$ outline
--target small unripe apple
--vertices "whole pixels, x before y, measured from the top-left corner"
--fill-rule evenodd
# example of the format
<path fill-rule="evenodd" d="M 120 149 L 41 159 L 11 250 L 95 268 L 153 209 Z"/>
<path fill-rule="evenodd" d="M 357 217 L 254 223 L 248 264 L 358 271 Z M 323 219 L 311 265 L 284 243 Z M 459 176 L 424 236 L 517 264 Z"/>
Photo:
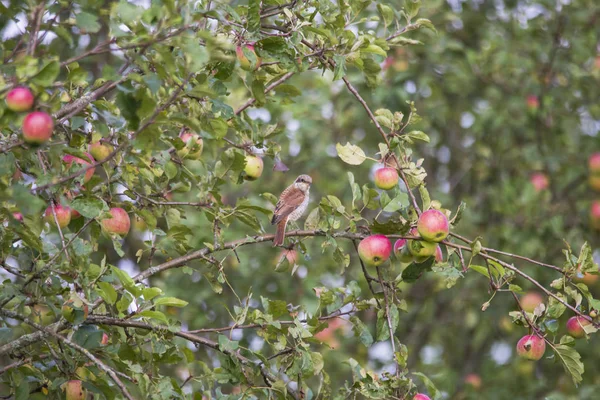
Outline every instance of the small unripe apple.
<path fill-rule="evenodd" d="M 589 169 L 590 173 L 595 173 L 600 174 L 600 152 L 597 152 L 590 155 L 588 162 Z"/>
<path fill-rule="evenodd" d="M 34 145 L 39 145 L 44 143 L 49 140 L 53 133 L 54 123 L 52 117 L 47 113 L 39 111 L 35 111 L 28 114 L 23 120 L 22 129 L 23 138 L 25 142 Z"/>
<path fill-rule="evenodd" d="M 590 214 L 591 224 L 594 229 L 600 230 L 600 201 L 594 201 L 591 206 L 590 210 Z"/>
<path fill-rule="evenodd" d="M 388 260 L 392 251 L 392 246 L 390 240 L 384 235 L 379 234 L 375 235 L 372 235 L 364 239 L 359 243 L 358 248 L 359 256 L 364 263 L 369 266 L 378 266 Z"/>
<path fill-rule="evenodd" d="M 476 374 L 468 374 L 464 379 L 465 384 L 472 386 L 475 390 L 477 390 L 481 389 L 482 385 L 482 380 L 480 376 Z"/>
<path fill-rule="evenodd" d="M 9 109 L 16 112 L 21 112 L 30 110 L 32 108 L 34 101 L 34 95 L 28 88 L 24 87 L 16 87 L 10 91 L 7 95 L 5 100 L 8 108 Z"/>
<path fill-rule="evenodd" d="M 529 95 L 528 97 L 527 95 L 527 107 L 531 110 L 537 110 L 539 106 L 539 100 L 537 96 L 533 95 Z"/>
<path fill-rule="evenodd" d="M 437 243 L 421 240 L 410 239 L 407 243 L 408 249 L 418 263 L 422 263 L 430 257 L 434 255 L 438 246 Z M 410 236 L 419 236 L 417 229 L 413 228 L 410 232 Z"/>
<path fill-rule="evenodd" d="M 540 304 L 544 302 L 543 297 L 539 293 L 535 292 L 528 292 L 521 298 L 519 302 L 523 310 L 530 313 L 533 313 L 536 307 Z"/>
<path fill-rule="evenodd" d="M 74 294 L 71 298 L 64 303 L 61 310 L 64 318 L 69 322 L 73 323 L 87 319 L 89 310 L 88 305 L 79 297 Z"/>
<path fill-rule="evenodd" d="M 445 239 L 449 233 L 449 221 L 445 214 L 438 210 L 431 209 L 422 213 L 418 220 L 417 229 L 421 237 L 427 241 L 432 242 L 439 242 Z"/>
<path fill-rule="evenodd" d="M 189 132 L 185 132 L 180 135 L 180 139 L 187 145 L 185 147 L 177 151 L 178 156 L 181 158 L 187 158 L 195 160 L 199 160 L 201 156 L 203 149 L 203 141 L 198 134 L 193 133 Z"/>
<path fill-rule="evenodd" d="M 252 156 L 248 155 L 250 156 L 246 156 L 246 165 L 244 170 L 246 174 L 246 180 L 255 180 L 259 178 L 262 174 L 264 166 L 262 158 L 256 156 Z"/>
<path fill-rule="evenodd" d="M 375 171 L 374 178 L 375 185 L 380 189 L 389 190 L 395 187 L 398 183 L 399 177 L 397 172 L 395 168 L 388 167 L 384 167 L 379 169 Z"/>
<path fill-rule="evenodd" d="M 92 143 L 88 146 L 88 150 L 94 160 L 101 161 L 108 157 L 112 153 L 114 149 L 111 145 L 103 143 L 99 141 L 98 142 Z"/>
<path fill-rule="evenodd" d="M 138 215 L 134 215 L 132 222 L 132 225 L 134 229 L 140 232 L 144 231 L 147 229 L 147 225 L 144 219 Z"/>
<path fill-rule="evenodd" d="M 57 203 L 54 207 L 56 215 L 56 219 L 60 228 L 66 228 L 69 224 L 71 220 L 71 210 L 69 207 L 63 206 Z M 56 226 L 56 222 L 52 211 L 52 207 L 50 204 L 45 211 L 44 215 L 44 219 L 52 226 Z"/>
<path fill-rule="evenodd" d="M 66 383 L 66 400 L 84 400 L 85 396 L 84 390 L 82 386 L 82 380 L 71 380 Z"/>
<path fill-rule="evenodd" d="M 598 172 L 594 175 L 590 175 L 588 179 L 590 188 L 596 191 L 600 191 L 600 173 Z"/>
<path fill-rule="evenodd" d="M 549 184 L 549 181 L 546 175 L 542 173 L 534 173 L 533 175 L 532 173 L 530 180 L 536 192 L 540 192 L 548 188 Z"/>
<path fill-rule="evenodd" d="M 21 213 L 17 212 L 16 212 L 14 213 L 13 214 L 13 218 L 14 218 L 20 222 L 23 222 L 23 215 Z"/>
<path fill-rule="evenodd" d="M 67 154 L 68 155 L 63 156 L 63 162 L 70 167 L 74 162 L 83 166 L 86 167 L 90 165 L 95 162 L 94 158 L 89 153 L 85 153 L 89 160 L 87 160 Z M 85 173 L 83 181 L 86 183 L 91 179 L 94 173 L 95 168 L 89 168 Z"/>
<path fill-rule="evenodd" d="M 251 70 L 252 68 L 251 62 L 245 54 L 242 46 L 236 46 L 236 55 L 240 64 L 241 68 L 247 71 Z M 253 44 L 246 44 L 245 46 L 246 50 L 253 54 L 256 58 L 256 63 L 254 67 L 254 70 L 258 69 L 262 62 L 261 58 L 256 55 Z"/>
<path fill-rule="evenodd" d="M 298 263 L 298 254 L 296 250 L 290 250 L 284 249 L 280 254 L 278 261 L 285 257 L 290 265 L 294 265 Z"/>
<path fill-rule="evenodd" d="M 401 263 L 408 263 L 412 262 L 414 258 L 408 249 L 407 243 L 407 239 L 399 239 L 394 243 L 393 250 L 395 255 Z"/>
<path fill-rule="evenodd" d="M 109 211 L 112 217 L 101 220 L 101 224 L 103 229 L 107 232 L 113 234 L 117 234 L 121 236 L 127 235 L 130 229 L 130 219 L 126 211 L 122 208 L 111 208 Z"/>
<path fill-rule="evenodd" d="M 518 342 L 516 347 L 517 353 L 520 357 L 530 360 L 538 360 L 542 358 L 545 352 L 546 345 L 543 338 L 534 334 L 535 335 L 526 335 L 521 338 Z"/>
<path fill-rule="evenodd" d="M 443 262 L 443 254 L 440 246 L 438 245 L 435 252 L 435 262 L 439 263 Z"/>
<path fill-rule="evenodd" d="M 429 396 L 426 395 L 421 393 L 417 393 L 413 398 L 413 400 L 431 400 Z"/>
<path fill-rule="evenodd" d="M 592 322 L 580 316 L 575 316 L 570 318 L 567 322 L 566 327 L 569 334 L 571 336 L 574 338 L 582 338 L 586 336 L 585 327 L 591 324 Z"/>

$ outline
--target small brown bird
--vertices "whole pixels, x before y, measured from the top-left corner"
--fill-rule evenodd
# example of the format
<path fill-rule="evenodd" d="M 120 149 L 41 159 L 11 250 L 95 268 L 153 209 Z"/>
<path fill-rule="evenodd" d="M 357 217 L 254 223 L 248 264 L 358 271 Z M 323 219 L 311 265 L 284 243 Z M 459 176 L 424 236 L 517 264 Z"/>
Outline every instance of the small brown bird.
<path fill-rule="evenodd" d="M 300 175 L 295 182 L 283 191 L 276 205 L 271 223 L 277 226 L 275 237 L 273 241 L 273 246 L 281 246 L 284 242 L 286 226 L 288 221 L 295 221 L 299 219 L 305 211 L 308 205 L 309 199 L 309 192 L 312 181 L 311 177 L 307 175 Z"/>

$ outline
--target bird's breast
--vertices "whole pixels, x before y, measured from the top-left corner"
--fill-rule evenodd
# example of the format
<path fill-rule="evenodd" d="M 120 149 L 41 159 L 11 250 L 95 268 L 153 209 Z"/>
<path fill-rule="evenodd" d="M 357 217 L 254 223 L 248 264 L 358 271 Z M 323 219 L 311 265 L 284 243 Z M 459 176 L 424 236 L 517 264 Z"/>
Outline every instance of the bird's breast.
<path fill-rule="evenodd" d="M 290 212 L 289 219 L 291 221 L 295 221 L 297 220 L 302 216 L 306 209 L 308 205 L 309 201 L 309 195 L 308 190 L 305 195 L 305 197 L 301 204 L 291 213 Z"/>

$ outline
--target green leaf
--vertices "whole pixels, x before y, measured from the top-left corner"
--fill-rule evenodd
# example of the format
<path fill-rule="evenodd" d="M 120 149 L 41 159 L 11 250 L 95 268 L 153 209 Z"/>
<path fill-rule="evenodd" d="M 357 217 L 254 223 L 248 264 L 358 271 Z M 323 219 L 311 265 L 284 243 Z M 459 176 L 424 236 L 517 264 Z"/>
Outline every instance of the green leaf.
<path fill-rule="evenodd" d="M 408 133 L 407 132 L 405 136 L 411 139 L 418 140 L 428 143 L 430 142 L 430 139 L 428 135 L 421 131 L 412 131 Z"/>
<path fill-rule="evenodd" d="M 76 15 L 76 25 L 83 31 L 90 33 L 97 33 L 100 29 L 102 25 L 98 22 L 98 18 L 96 15 L 85 12 L 81 12 Z"/>
<path fill-rule="evenodd" d="M 75 331 L 71 339 L 77 344 L 89 350 L 98 348 L 102 346 L 101 343 L 102 337 L 104 332 L 96 328 L 95 326 L 84 325 Z"/>
<path fill-rule="evenodd" d="M 108 304 L 112 305 L 116 302 L 117 298 L 117 293 L 113 285 L 107 282 L 98 282 L 99 289 L 100 295 Z"/>
<path fill-rule="evenodd" d="M 225 336 L 223 335 L 219 335 L 218 338 L 219 348 L 221 351 L 225 351 L 230 353 L 236 351 L 239 347 L 239 342 L 230 340 Z"/>
<path fill-rule="evenodd" d="M 358 336 L 361 342 L 364 346 L 369 347 L 373 344 L 373 337 L 367 326 L 356 316 L 351 316 L 350 320 L 354 326 L 354 330 L 355 336 Z"/>
<path fill-rule="evenodd" d="M 486 267 L 478 265 L 470 265 L 469 268 L 483 275 L 489 279 L 490 275 L 489 277 L 488 269 Z"/>
<path fill-rule="evenodd" d="M 252 82 L 251 91 L 252 89 L 252 94 L 256 100 L 257 104 L 260 106 L 264 105 L 266 102 L 265 87 L 263 82 L 259 80 L 255 80 Z"/>
<path fill-rule="evenodd" d="M 408 198 L 408 194 L 404 192 L 399 192 L 397 196 L 392 199 L 389 203 L 387 203 L 383 209 L 383 211 L 388 212 L 394 212 L 399 210 L 404 207 L 408 206 L 409 203 Z"/>
<path fill-rule="evenodd" d="M 260 8 L 262 1 L 260 0 L 249 0 L 248 7 L 247 29 L 251 32 L 257 32 L 260 27 Z"/>
<path fill-rule="evenodd" d="M 419 377 L 423 382 L 427 389 L 427 391 L 432 398 L 434 400 L 440 399 L 443 396 L 434 384 L 427 376 L 422 373 L 417 372 L 413 372 L 412 374 Z"/>
<path fill-rule="evenodd" d="M 99 216 L 103 211 L 108 211 L 108 207 L 104 200 L 100 198 L 96 197 L 89 197 L 78 197 L 71 202 L 71 208 L 77 211 L 83 216 L 87 218 L 95 218 Z"/>
<path fill-rule="evenodd" d="M 176 307 L 184 307 L 188 305 L 188 302 L 185 301 L 174 297 L 163 297 L 156 299 L 154 302 L 155 305 L 162 305 Z"/>
<path fill-rule="evenodd" d="M 125 289 L 136 296 L 141 295 L 141 290 L 136 287 L 135 283 L 128 273 L 113 265 L 112 270 L 119 280 Z"/>
<path fill-rule="evenodd" d="M 158 320 L 162 322 L 167 324 L 168 320 L 166 316 L 162 312 L 154 310 L 147 310 L 139 313 L 139 315 L 145 318 L 153 319 Z"/>
<path fill-rule="evenodd" d="M 336 148 L 338 155 L 342 160 L 348 164 L 354 165 L 358 165 L 362 164 L 365 160 L 366 156 L 363 150 L 359 147 L 355 145 L 348 143 L 343 146 L 339 143 L 337 143 Z"/>
<path fill-rule="evenodd" d="M 379 3 L 377 5 L 377 9 L 384 22 L 385 27 L 387 27 L 391 24 L 394 19 L 394 12 L 392 8 L 386 5 Z"/>
<path fill-rule="evenodd" d="M 54 83 L 58 76 L 60 69 L 60 65 L 58 61 L 51 61 L 42 68 L 31 80 L 34 83 L 41 86 L 46 87 L 50 86 Z"/>
<path fill-rule="evenodd" d="M 581 357 L 579 353 L 572 347 L 561 344 L 554 347 L 555 352 L 563 364 L 564 369 L 571 377 L 576 386 L 582 381 L 582 376 L 584 372 L 584 366 L 581 361 Z"/>

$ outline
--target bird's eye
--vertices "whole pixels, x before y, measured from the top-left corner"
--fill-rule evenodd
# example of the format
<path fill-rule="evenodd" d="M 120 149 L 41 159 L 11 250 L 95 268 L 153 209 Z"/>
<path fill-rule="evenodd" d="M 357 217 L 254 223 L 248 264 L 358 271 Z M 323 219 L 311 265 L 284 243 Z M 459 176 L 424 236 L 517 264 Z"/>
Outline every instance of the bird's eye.
<path fill-rule="evenodd" d="M 300 182 L 304 182 L 304 179 L 300 178 L 299 181 Z"/>

